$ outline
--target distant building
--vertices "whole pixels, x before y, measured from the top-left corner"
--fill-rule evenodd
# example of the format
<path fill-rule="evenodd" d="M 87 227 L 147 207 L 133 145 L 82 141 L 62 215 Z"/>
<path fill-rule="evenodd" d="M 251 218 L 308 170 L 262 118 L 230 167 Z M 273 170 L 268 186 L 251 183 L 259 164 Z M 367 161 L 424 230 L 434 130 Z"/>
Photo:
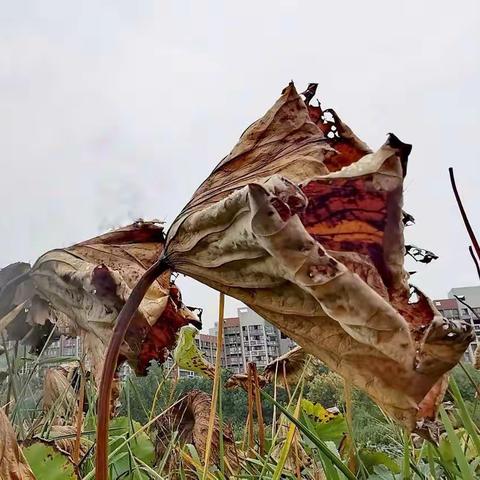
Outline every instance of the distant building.
<path fill-rule="evenodd" d="M 280 355 L 283 355 L 297 346 L 296 342 L 292 340 L 292 339 L 281 332 L 280 333 Z"/>
<path fill-rule="evenodd" d="M 62 335 L 59 339 L 52 342 L 45 350 L 43 354 L 44 357 L 81 357 L 81 342 L 79 337 L 69 337 Z"/>
<path fill-rule="evenodd" d="M 473 286 L 469 287 L 464 287 L 452 288 L 448 294 L 448 298 L 434 300 L 435 306 L 445 318 L 455 320 L 461 320 L 471 325 L 474 329 L 476 336 L 476 340 L 470 344 L 465 354 L 465 360 L 473 363 L 474 353 L 479 344 L 480 332 L 480 286 Z"/>
<path fill-rule="evenodd" d="M 256 363 L 257 367 L 264 367 L 271 361 L 280 356 L 280 331 L 252 310 L 246 307 L 238 308 L 239 321 L 241 330 L 241 337 L 244 367 L 245 369 L 248 362 L 252 362 Z"/>
<path fill-rule="evenodd" d="M 197 345 L 203 353 L 206 360 L 211 363 L 214 364 L 216 360 L 217 344 L 217 338 L 214 336 L 200 333 L 197 337 L 196 340 Z"/>
<path fill-rule="evenodd" d="M 239 373 L 245 371 L 248 362 L 255 362 L 258 368 L 262 368 L 274 359 L 292 349 L 296 344 L 252 310 L 246 307 L 238 308 L 238 317 L 224 318 L 224 341 L 221 361 L 222 367 L 234 373 Z M 43 353 L 43 357 L 82 357 L 82 343 L 80 337 L 70 337 L 62 336 L 57 340 L 52 342 Z M 217 326 L 210 330 L 210 334 L 199 333 L 195 339 L 197 346 L 208 362 L 215 365 L 217 348 Z M 121 379 L 127 378 L 131 374 L 132 370 L 126 363 L 120 367 L 118 374 Z M 193 377 L 194 373 L 190 371 L 179 369 L 178 374 L 180 378 Z M 170 358 L 164 363 L 167 371 L 172 367 L 173 362 Z"/>
<path fill-rule="evenodd" d="M 238 310 L 238 317 L 224 318 L 224 343 L 222 351 L 222 367 L 236 373 L 245 371 L 248 362 L 255 362 L 258 368 L 262 368 L 271 361 L 295 347 L 296 343 L 281 332 L 248 307 L 242 307 Z M 470 344 L 465 354 L 465 360 L 472 362 L 474 357 L 474 353 L 480 341 L 480 286 L 452 288 L 448 294 L 448 298 L 434 300 L 434 304 L 444 317 L 454 320 L 462 320 L 473 326 L 476 336 L 476 340 Z M 66 356 L 81 357 L 81 343 L 79 338 L 71 338 L 62 336 L 59 340 L 55 341 L 45 350 L 44 355 L 49 357 Z M 217 340 L 217 326 L 207 334 L 200 333 L 196 339 L 197 345 L 204 355 L 207 361 L 214 364 L 216 360 Z M 180 377 L 194 376 L 193 372 L 179 370 Z M 124 367 L 122 371 L 122 377 L 128 374 L 130 368 Z M 172 365 L 171 359 L 167 363 L 167 368 Z"/>
<path fill-rule="evenodd" d="M 237 309 L 238 317 L 225 318 L 224 323 L 224 349 L 222 353 L 222 367 L 226 368 L 232 372 L 237 373 L 245 371 L 248 363 L 252 362 L 256 363 L 257 367 L 262 368 L 274 359 L 295 347 L 296 345 L 293 341 L 281 333 L 277 328 L 270 324 L 248 307 L 242 307 Z M 214 328 L 209 331 L 211 335 L 216 336 L 218 325 L 216 324 Z"/>
<path fill-rule="evenodd" d="M 256 363 L 257 367 L 262 368 L 279 356 L 296 346 L 294 342 L 280 332 L 279 329 L 272 325 L 248 307 L 242 307 L 238 309 L 238 317 L 224 319 L 224 348 L 222 365 L 233 372 L 241 372 L 246 370 L 247 363 L 252 362 Z M 210 332 L 216 334 L 216 328 Z"/>
<path fill-rule="evenodd" d="M 240 321 L 238 317 L 232 318 L 224 318 L 224 348 L 222 360 L 222 366 L 235 373 L 243 372 L 244 368 L 244 357 L 241 338 Z"/>

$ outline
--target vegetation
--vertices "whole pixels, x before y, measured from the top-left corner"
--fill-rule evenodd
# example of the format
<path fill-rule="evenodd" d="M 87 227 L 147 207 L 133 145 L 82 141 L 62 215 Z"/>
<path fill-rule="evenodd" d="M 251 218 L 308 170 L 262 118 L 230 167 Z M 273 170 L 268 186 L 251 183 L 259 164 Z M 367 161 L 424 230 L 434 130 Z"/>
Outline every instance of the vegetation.
<path fill-rule="evenodd" d="M 139 222 L 41 256 L 33 265 L 14 263 L 0 271 L 0 332 L 4 343 L 0 352 L 0 480 L 54 480 L 225 479 L 422 479 L 472 480 L 480 475 L 479 373 L 460 363 L 448 380 L 446 375 L 459 361 L 475 334 L 468 325 L 443 319 L 418 289 L 410 288 L 401 260 L 404 254 L 402 192 L 410 146 L 391 134 L 375 154 L 331 109 L 311 105 L 316 83 L 300 95 L 291 82 L 273 107 L 243 134 L 238 144 L 203 183 L 170 227 L 167 238 L 157 222 Z M 194 310 L 184 305 L 171 273 L 190 275 L 216 287 L 220 292 L 219 325 L 223 322 L 224 294 L 233 294 L 301 344 L 290 359 L 280 357 L 262 373 L 249 363 L 246 373 L 229 379 L 227 391 L 220 363 L 223 330 L 219 327 L 216 365 L 208 364 L 196 349 L 194 337 L 199 320 Z M 210 379 L 175 379 L 175 369 L 152 365 L 146 378 L 115 379 L 119 359 L 128 361 L 137 373 L 145 374 L 151 360 L 163 359 L 171 351 L 177 366 L 205 375 Z M 44 358 L 44 349 L 58 333 L 83 337 L 84 358 Z M 420 262 L 429 263 L 436 255 L 419 247 L 406 246 L 406 252 Z M 19 350 L 20 341 L 31 345 L 36 357 Z M 461 210 L 478 257 L 480 249 Z M 332 369 L 317 366 L 320 359 Z"/>
<path fill-rule="evenodd" d="M 343 379 L 324 368 L 306 383 L 303 378 L 287 392 L 282 388 L 269 385 L 262 392 L 264 439 L 260 435 L 256 410 L 254 429 L 246 419 L 252 412 L 247 392 L 241 388 L 221 390 L 221 408 L 217 411 L 223 418 L 223 424 L 218 423 L 208 470 L 204 469 L 205 443 L 213 381 L 199 377 L 172 379 L 171 371 L 153 363 L 146 377 L 129 376 L 124 382 L 120 397 L 121 405 L 110 425 L 109 444 L 110 475 L 112 479 L 251 478 L 278 479 L 282 478 L 329 479 L 361 478 L 366 479 L 472 479 L 480 477 L 480 434 L 478 426 L 480 419 L 477 390 L 480 383 L 480 373 L 467 364 L 456 367 L 451 376 L 450 387 L 440 410 L 439 437 L 436 442 L 430 442 L 415 435 L 407 435 L 395 424 L 362 392 L 353 389 L 350 400 Z M 80 374 L 62 359 L 30 359 L 9 357 L 10 370 L 1 385 L 0 402 L 7 407 L 9 420 L 16 432 L 25 459 L 36 479 L 94 479 L 96 411 L 96 390 L 90 378 L 82 383 Z M 196 405 L 190 417 L 182 410 L 182 423 L 172 413 L 180 403 L 197 391 L 207 393 L 200 395 L 205 405 Z M 83 413 L 78 410 L 79 388 L 84 388 L 85 405 Z M 80 443 L 76 441 L 76 421 L 81 418 Z M 328 407 L 338 407 L 340 414 L 330 413 Z M 48 374 L 37 375 L 40 365 Z M 7 354 L 13 355 L 14 349 L 7 349 Z M 229 376 L 223 371 L 222 381 Z"/>

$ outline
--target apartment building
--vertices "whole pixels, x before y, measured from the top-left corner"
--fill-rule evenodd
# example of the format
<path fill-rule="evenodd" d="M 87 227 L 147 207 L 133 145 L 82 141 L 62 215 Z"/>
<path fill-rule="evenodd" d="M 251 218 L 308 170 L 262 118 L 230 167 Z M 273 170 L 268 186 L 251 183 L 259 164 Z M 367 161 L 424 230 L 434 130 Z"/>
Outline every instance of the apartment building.
<path fill-rule="evenodd" d="M 475 351 L 479 344 L 480 332 L 480 286 L 471 286 L 469 287 L 457 287 L 450 290 L 446 299 L 438 299 L 433 301 L 435 305 L 445 318 L 464 321 L 473 327 L 476 335 L 476 340 L 470 344 L 465 354 L 465 361 L 473 362 Z"/>
<path fill-rule="evenodd" d="M 61 356 L 70 357 L 81 357 L 81 342 L 79 337 L 68 337 L 62 335 L 58 340 L 54 341 L 45 349 L 44 356 L 47 357 L 63 357 Z"/>
<path fill-rule="evenodd" d="M 239 316 L 224 319 L 224 350 L 222 353 L 222 366 L 235 373 L 241 372 L 245 371 L 248 362 L 255 362 L 258 368 L 262 368 L 274 359 L 292 349 L 296 344 L 291 340 L 280 332 L 277 328 L 270 324 L 248 307 L 242 307 L 237 310 Z M 217 325 L 209 332 L 215 336 L 217 335 Z"/>
<path fill-rule="evenodd" d="M 241 338 L 240 317 L 224 318 L 224 346 L 222 358 L 222 366 L 235 373 L 243 372 L 245 364 Z"/>
<path fill-rule="evenodd" d="M 256 363 L 257 367 L 261 368 L 265 366 L 271 361 L 280 356 L 280 332 L 277 328 L 270 324 L 252 310 L 246 307 L 238 308 L 238 315 L 241 332 L 241 345 L 243 356 L 243 365 L 246 369 L 246 364 L 250 362 Z"/>
<path fill-rule="evenodd" d="M 260 369 L 271 361 L 295 347 L 295 343 L 270 324 L 248 307 L 242 307 L 237 310 L 237 317 L 224 318 L 224 343 L 222 351 L 222 367 L 232 372 L 237 373 L 245 371 L 248 362 L 255 362 Z M 465 355 L 465 360 L 471 362 L 475 351 L 480 341 L 480 286 L 452 288 L 448 294 L 448 298 L 434 300 L 435 307 L 447 318 L 457 320 L 461 319 L 473 326 L 477 337 L 476 341 L 472 342 Z M 62 337 L 46 349 L 45 355 L 50 357 L 59 356 L 81 356 L 81 341 L 77 338 Z M 197 346 L 203 353 L 207 361 L 214 364 L 216 359 L 217 330 L 215 326 L 208 335 L 201 333 L 196 337 Z M 181 370 L 179 374 L 183 377 L 193 376 L 192 372 Z"/>
<path fill-rule="evenodd" d="M 296 342 L 281 332 L 280 333 L 280 343 L 279 347 L 280 355 L 283 355 L 297 346 Z"/>
<path fill-rule="evenodd" d="M 203 353 L 206 360 L 211 363 L 214 364 L 216 360 L 217 344 L 217 338 L 214 336 L 206 334 L 200 334 L 196 337 L 196 342 L 198 347 Z"/>

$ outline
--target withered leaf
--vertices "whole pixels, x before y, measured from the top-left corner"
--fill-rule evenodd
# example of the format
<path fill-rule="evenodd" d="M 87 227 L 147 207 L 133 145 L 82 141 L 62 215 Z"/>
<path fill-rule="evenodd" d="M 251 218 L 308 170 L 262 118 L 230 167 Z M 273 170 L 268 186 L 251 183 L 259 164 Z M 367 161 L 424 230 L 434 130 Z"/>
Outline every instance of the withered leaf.
<path fill-rule="evenodd" d="M 460 324 L 446 322 L 431 302 L 419 290 L 417 303 L 409 303 L 408 273 L 403 269 L 404 255 L 402 195 L 410 147 L 391 134 L 380 149 L 373 153 L 332 110 L 307 106 L 291 83 L 270 110 L 246 130 L 230 154 L 225 157 L 198 189 L 173 224 L 167 235 L 166 256 L 175 269 L 242 301 L 327 365 L 370 395 L 397 420 L 410 428 L 415 426 L 419 406 L 439 379 L 458 362 L 472 337 L 471 329 Z"/>
<path fill-rule="evenodd" d="M 406 254 L 413 258 L 414 260 L 418 262 L 427 264 L 434 260 L 438 259 L 438 256 L 432 252 L 428 250 L 418 247 L 414 245 L 405 245 Z"/>
<path fill-rule="evenodd" d="M 34 345 L 38 349 L 54 326 L 56 335 L 81 336 L 88 369 L 92 370 L 98 384 L 101 376 L 106 348 L 109 342 L 117 316 L 137 281 L 162 253 L 164 244 L 163 227 L 157 223 L 140 221 L 135 223 L 63 249 L 52 250 L 41 256 L 28 271 L 25 279 L 14 289 L 2 289 L 0 304 L 5 307 L 8 318 L 8 336 Z M 165 361 L 169 349 L 175 345 L 176 333 L 184 325 L 198 320 L 195 314 L 183 305 L 178 288 L 170 282 L 170 272 L 165 272 L 148 290 L 132 322 L 120 352 L 120 361 L 127 360 L 137 373 L 144 374 L 151 360 Z M 28 295 L 19 295 L 26 284 L 28 288 Z M 22 305 L 15 299 L 19 297 L 28 304 Z"/>
<path fill-rule="evenodd" d="M 17 442 L 15 433 L 3 409 L 0 409 L 0 479 L 5 480 L 36 480 L 34 475 L 24 458 Z"/>
<path fill-rule="evenodd" d="M 233 389 L 239 387 L 248 392 L 249 381 L 254 386 L 254 379 L 248 376 L 248 373 L 233 373 L 226 381 L 224 387 L 227 389 Z M 263 388 L 268 382 L 265 376 L 261 375 L 257 375 L 258 379 L 259 388 Z"/>
<path fill-rule="evenodd" d="M 53 411 L 53 422 L 56 424 L 65 422 L 71 424 L 76 415 L 77 407 L 77 397 L 75 391 L 65 375 L 58 368 L 50 368 L 46 370 L 44 377 L 43 398 L 43 408 L 44 412 Z"/>
<path fill-rule="evenodd" d="M 204 392 L 194 389 L 172 407 L 167 414 L 162 416 L 157 422 L 157 457 L 162 458 L 168 446 L 164 439 L 169 438 L 172 431 L 178 432 L 179 443 L 181 447 L 186 444 L 193 444 L 200 458 L 204 458 L 205 454 L 207 435 L 209 424 L 211 404 L 211 396 Z M 224 459 L 228 461 L 230 468 L 235 471 L 238 467 L 239 461 L 232 430 L 226 425 L 222 428 L 224 451 Z M 220 433 L 218 416 L 216 414 L 212 441 L 210 463 L 219 466 L 219 445 Z M 170 464 L 173 468 L 179 461 L 173 451 L 170 458 Z"/>
<path fill-rule="evenodd" d="M 273 360 L 265 367 L 263 374 L 268 382 L 272 382 L 275 376 L 277 376 L 279 385 L 282 385 L 282 381 L 294 385 L 304 376 L 304 378 L 308 378 L 311 374 L 315 372 L 316 363 L 316 359 L 311 357 L 302 347 L 298 346 L 288 352 Z"/>

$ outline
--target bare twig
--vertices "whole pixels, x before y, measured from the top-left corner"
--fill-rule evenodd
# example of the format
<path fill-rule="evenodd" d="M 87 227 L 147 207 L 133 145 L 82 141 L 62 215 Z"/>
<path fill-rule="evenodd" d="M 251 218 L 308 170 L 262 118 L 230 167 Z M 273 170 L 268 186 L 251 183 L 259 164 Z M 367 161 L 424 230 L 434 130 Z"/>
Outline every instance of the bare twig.
<path fill-rule="evenodd" d="M 470 245 L 469 247 L 469 251 L 475 265 L 477 272 L 477 273 L 480 279 L 480 266 L 477 258 L 476 257 L 472 247 Z"/>
<path fill-rule="evenodd" d="M 475 236 L 460 198 L 460 196 L 456 186 L 453 169 L 451 166 L 449 170 L 450 179 L 452 187 L 461 215 L 470 238 L 474 248 L 477 256 L 480 258 L 480 246 Z"/>
<path fill-rule="evenodd" d="M 480 320 L 480 317 L 474 309 L 464 300 L 459 296 L 458 295 L 454 295 L 454 296 L 457 300 L 459 302 L 469 309 L 475 316 L 476 318 Z"/>
<path fill-rule="evenodd" d="M 289 401 L 291 400 L 291 396 L 290 389 L 288 384 L 286 368 L 286 362 L 283 362 L 283 380 L 285 388 Z"/>

